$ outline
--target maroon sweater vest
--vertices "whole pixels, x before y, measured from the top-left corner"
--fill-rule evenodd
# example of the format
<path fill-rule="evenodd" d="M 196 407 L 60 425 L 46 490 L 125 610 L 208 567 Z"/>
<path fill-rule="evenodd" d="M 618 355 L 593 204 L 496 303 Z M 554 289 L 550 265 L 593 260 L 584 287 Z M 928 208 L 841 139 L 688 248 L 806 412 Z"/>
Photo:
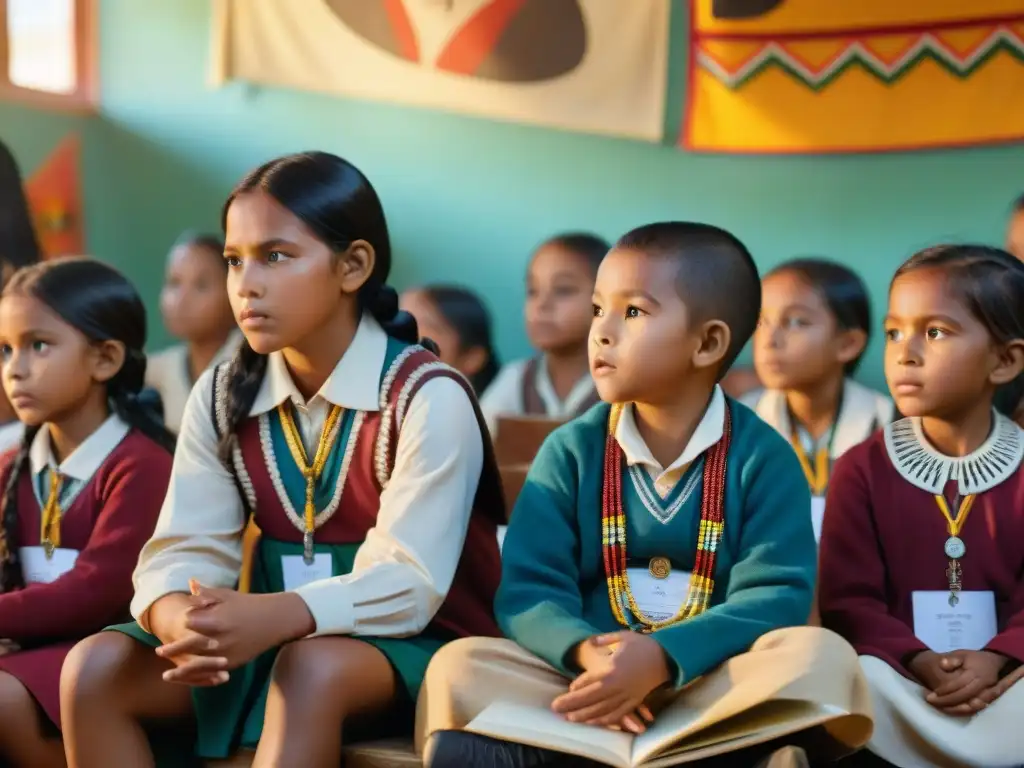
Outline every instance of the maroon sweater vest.
<path fill-rule="evenodd" d="M 496 536 L 497 525 L 505 520 L 505 507 L 500 478 L 492 447 L 471 386 L 463 377 L 420 346 L 410 346 L 396 358 L 381 382 L 381 410 L 357 413 L 352 428 L 353 434 L 347 445 L 352 454 L 339 480 L 343 485 L 338 510 L 316 530 L 316 540 L 331 544 L 362 543 L 376 523 L 382 491 L 391 476 L 402 421 L 409 405 L 425 382 L 441 377 L 453 379 L 463 388 L 474 407 L 483 440 L 484 460 L 461 558 L 446 598 L 429 627 L 454 637 L 479 636 L 501 636 L 494 617 L 493 602 L 500 578 L 500 557 Z M 232 469 L 261 533 L 281 541 L 301 543 L 303 534 L 291 523 L 275 487 L 261 434 L 259 416 L 245 420 L 237 431 L 239 449 L 235 453 Z M 225 363 L 217 368 L 213 396 L 218 433 L 223 432 L 226 392 L 231 363 Z"/>

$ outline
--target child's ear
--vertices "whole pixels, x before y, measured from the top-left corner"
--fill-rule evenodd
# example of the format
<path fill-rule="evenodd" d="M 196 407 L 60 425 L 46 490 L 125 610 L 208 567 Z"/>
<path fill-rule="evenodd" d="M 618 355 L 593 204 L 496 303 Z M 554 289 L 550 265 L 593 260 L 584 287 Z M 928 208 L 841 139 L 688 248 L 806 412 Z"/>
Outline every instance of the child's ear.
<path fill-rule="evenodd" d="M 727 354 L 731 341 L 731 330 L 727 324 L 720 320 L 710 320 L 703 324 L 699 347 L 695 350 L 692 360 L 694 367 L 699 369 L 718 366 Z"/>
<path fill-rule="evenodd" d="M 93 343 L 90 363 L 91 369 L 90 373 L 93 380 L 102 383 L 108 382 L 120 371 L 124 364 L 126 355 L 125 345 L 121 342 L 116 340 L 107 340 Z"/>
<path fill-rule="evenodd" d="M 997 386 L 1011 382 L 1024 372 L 1024 340 L 1015 340 L 1007 344 L 1000 353 L 997 365 L 990 375 L 990 382 Z"/>
<path fill-rule="evenodd" d="M 838 337 L 839 342 L 838 347 L 837 358 L 839 362 L 845 365 L 859 358 L 863 353 L 867 345 L 868 339 L 868 335 L 864 330 L 855 328 L 841 331 Z"/>
<path fill-rule="evenodd" d="M 337 272 L 339 276 L 341 290 L 345 293 L 354 294 L 364 285 L 372 274 L 375 266 L 376 258 L 374 247 L 365 240 L 356 240 L 349 245 L 347 249 L 338 256 Z"/>

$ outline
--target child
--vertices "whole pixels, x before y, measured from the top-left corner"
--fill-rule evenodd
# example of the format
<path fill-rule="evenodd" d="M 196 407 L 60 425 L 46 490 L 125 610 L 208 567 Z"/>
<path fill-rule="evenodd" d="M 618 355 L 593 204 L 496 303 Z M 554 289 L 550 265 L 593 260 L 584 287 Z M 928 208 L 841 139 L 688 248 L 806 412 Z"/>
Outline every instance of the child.
<path fill-rule="evenodd" d="M 168 429 L 179 432 L 187 398 L 198 376 L 209 367 L 229 359 L 239 344 L 239 335 L 224 286 L 226 274 L 222 241 L 211 235 L 187 234 L 180 238 L 168 256 L 165 280 L 160 299 L 160 306 L 165 326 L 173 336 L 186 342 L 153 355 L 147 374 L 147 384 L 158 392 L 163 403 L 164 419 Z"/>
<path fill-rule="evenodd" d="M 376 191 L 356 168 L 337 156 L 316 152 L 282 157 L 253 170 L 230 195 L 224 212 L 228 294 L 246 340 L 234 360 L 200 376 L 187 405 L 168 494 L 153 538 L 144 549 L 135 574 L 134 623 L 91 638 L 76 648 L 64 669 L 64 724 L 69 761 L 76 768 L 152 761 L 139 722 L 198 727 L 198 756 L 223 759 L 240 746 L 257 747 L 256 765 L 336 766 L 341 758 L 342 724 L 363 716 L 381 728 L 403 724 L 431 655 L 452 637 L 498 634 L 491 607 L 499 576 L 496 524 L 504 512 L 497 472 L 468 382 L 413 342 L 417 329 L 386 282 L 391 263 L 387 226 Z M 263 533 L 255 559 L 251 594 L 236 592 L 247 510 Z"/>
<path fill-rule="evenodd" d="M 458 286 L 432 285 L 406 291 L 400 298 L 400 307 L 415 317 L 421 335 L 439 344 L 441 361 L 461 372 L 470 380 L 476 393 L 482 394 L 498 374 L 500 366 L 496 351 L 493 346 L 490 315 L 482 300 L 472 291 Z"/>
<path fill-rule="evenodd" d="M 825 494 L 832 461 L 894 419 L 892 400 L 863 386 L 852 379 L 866 347 L 871 327 L 870 304 L 866 288 L 858 275 L 841 264 L 819 259 L 800 259 L 781 264 L 763 279 L 761 313 L 754 339 L 754 359 L 758 375 L 767 389 L 749 394 L 741 399 L 792 444 L 812 492 L 812 519 L 817 540 L 820 536 Z"/>
<path fill-rule="evenodd" d="M 19 450 L 2 458 L 3 508 L 0 529 L 0 637 L 4 638 L 0 667 L 0 763 L 37 768 L 65 765 L 60 739 L 59 674 L 65 657 L 76 641 L 127 615 L 132 594 L 131 573 L 141 548 L 152 533 L 170 474 L 173 439 L 137 400 L 146 368 L 144 306 L 130 283 L 115 270 L 96 261 L 76 258 L 51 261 L 17 271 L 5 288 L 0 305 L 0 344 L 4 389 L 27 430 Z"/>
<path fill-rule="evenodd" d="M 587 337 L 592 311 L 590 299 L 598 266 L 609 249 L 609 244 L 597 236 L 583 233 L 571 233 L 557 236 L 543 243 L 534 254 L 528 269 L 525 314 L 527 334 L 533 347 L 540 352 L 539 356 L 505 365 L 481 399 L 481 406 L 493 435 L 500 415 L 535 415 L 558 419 L 570 419 L 584 412 L 599 400 L 587 364 Z"/>
<path fill-rule="evenodd" d="M 992 408 L 995 389 L 1019 376 L 1024 366 L 1024 265 L 994 247 L 939 246 L 918 253 L 898 270 L 890 288 L 885 359 L 886 379 L 904 418 L 846 454 L 835 466 L 821 543 L 820 609 L 822 622 L 853 643 L 872 690 L 876 728 L 868 749 L 896 766 L 974 766 L 994 768 L 1024 764 L 1024 743 L 1016 734 L 1024 704 L 1024 686 L 1012 684 L 1024 658 L 1024 501 L 1024 438 L 1019 427 Z"/>
<path fill-rule="evenodd" d="M 1007 227 L 1006 242 L 1007 250 L 1017 258 L 1024 261 L 1024 194 L 1023 194 L 1015 200 L 1012 207 L 1011 214 Z"/>
<path fill-rule="evenodd" d="M 807 694 L 830 677 L 839 693 L 820 704 L 836 707 L 832 727 L 847 734 L 839 752 L 864 742 L 871 725 L 855 698 L 859 683 L 853 651 L 835 635 L 803 625 L 811 606 L 817 557 L 809 517 L 809 493 L 795 456 L 771 427 L 724 396 L 717 384 L 755 329 L 760 299 L 757 270 L 746 248 L 729 233 L 708 225 L 673 222 L 644 226 L 623 236 L 599 268 L 594 295 L 594 319 L 590 335 L 590 365 L 604 404 L 555 431 L 543 445 L 515 506 L 504 547 L 503 575 L 495 610 L 508 640 L 475 639 L 453 643 L 436 656 L 428 672 L 418 736 L 427 743 L 427 766 L 492 764 L 468 759 L 487 752 L 517 760 L 518 746 L 457 732 L 496 699 L 554 709 L 574 721 L 641 732 L 654 699 L 693 702 L 730 698 L 744 710 L 769 702 L 775 689 L 742 669 L 770 668 L 784 658 L 801 659 L 783 685 L 794 684 Z M 534 751 L 522 759 L 561 766 L 564 756 Z"/>

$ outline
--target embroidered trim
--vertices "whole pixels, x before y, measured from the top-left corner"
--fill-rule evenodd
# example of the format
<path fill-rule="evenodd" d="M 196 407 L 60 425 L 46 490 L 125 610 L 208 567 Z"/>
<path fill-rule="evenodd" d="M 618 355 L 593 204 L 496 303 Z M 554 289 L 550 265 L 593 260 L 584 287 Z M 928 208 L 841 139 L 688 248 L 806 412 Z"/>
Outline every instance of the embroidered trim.
<path fill-rule="evenodd" d="M 950 457 L 936 451 L 928 442 L 923 432 L 919 418 L 905 418 L 887 426 L 884 433 L 886 447 L 889 458 L 902 477 L 913 485 L 936 495 L 942 494 L 948 481 L 957 481 L 961 496 L 982 493 L 999 485 L 1015 472 L 1024 458 L 1024 441 L 1020 427 L 1003 415 L 993 411 L 993 429 L 985 443 L 974 452 L 964 457 Z"/>
<path fill-rule="evenodd" d="M 305 532 L 305 519 L 295 508 L 284 486 L 273 446 L 270 424 L 270 411 L 259 415 L 258 420 L 260 443 L 267 470 L 279 500 L 290 521 L 297 530 Z M 314 517 L 314 528 L 318 529 L 336 513 L 340 504 L 365 412 L 355 410 L 333 494 L 327 505 Z M 334 442 L 344 420 L 340 419 L 336 424 L 329 439 Z"/>
<path fill-rule="evenodd" d="M 679 496 L 671 505 L 666 508 L 648 486 L 645 470 L 638 465 L 634 465 L 629 468 L 630 478 L 635 489 L 647 510 L 662 524 L 668 524 L 681 509 L 692 494 L 702 476 L 700 472 L 691 472 L 691 475 Z"/>
<path fill-rule="evenodd" d="M 402 367 L 412 354 L 425 349 L 418 345 L 410 345 L 400 352 L 395 358 L 382 380 L 379 395 L 379 408 L 381 414 L 374 454 L 374 468 L 377 480 L 382 489 L 387 485 L 390 473 L 388 463 L 391 427 L 394 414 L 390 399 L 391 389 Z"/>
<path fill-rule="evenodd" d="M 231 362 L 225 362 L 215 367 L 214 382 L 214 412 L 215 424 L 218 437 L 225 434 L 228 430 L 227 403 L 227 385 L 231 371 Z M 245 500 L 250 511 L 254 511 L 256 507 L 256 494 L 249 474 L 245 465 L 241 450 L 236 441 L 232 454 L 232 465 L 237 481 L 245 496 Z"/>

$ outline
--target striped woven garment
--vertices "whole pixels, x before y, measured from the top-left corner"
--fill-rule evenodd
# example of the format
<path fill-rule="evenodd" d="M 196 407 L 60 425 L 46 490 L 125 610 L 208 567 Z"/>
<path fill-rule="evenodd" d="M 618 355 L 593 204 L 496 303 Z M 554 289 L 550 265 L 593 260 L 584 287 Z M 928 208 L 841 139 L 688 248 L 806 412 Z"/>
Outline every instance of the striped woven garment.
<path fill-rule="evenodd" d="M 625 456 L 615 436 L 624 404 L 615 404 L 610 411 L 605 451 L 602 496 L 602 543 L 604 566 L 611 606 L 616 619 L 622 625 L 633 630 L 651 632 L 698 615 L 709 607 L 714 588 L 716 553 L 724 528 L 724 499 L 726 466 L 731 434 L 731 416 L 727 406 L 722 438 L 706 451 L 703 475 L 703 486 L 696 558 L 685 602 L 675 616 L 663 621 L 654 621 L 645 616 L 636 603 L 629 586 L 627 563 L 626 517 L 622 497 L 622 479 Z"/>

